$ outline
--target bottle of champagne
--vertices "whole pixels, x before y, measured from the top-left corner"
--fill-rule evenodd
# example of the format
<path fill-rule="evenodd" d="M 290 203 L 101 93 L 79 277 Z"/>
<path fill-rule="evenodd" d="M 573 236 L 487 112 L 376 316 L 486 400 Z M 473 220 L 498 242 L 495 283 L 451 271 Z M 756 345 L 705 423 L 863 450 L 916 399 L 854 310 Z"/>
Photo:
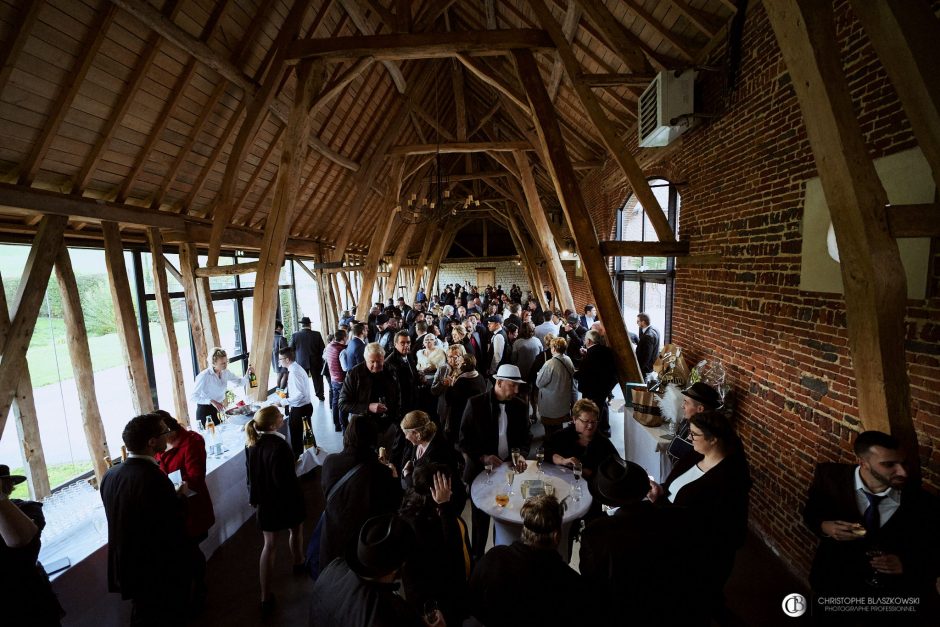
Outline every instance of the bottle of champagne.
<path fill-rule="evenodd" d="M 257 378 L 253 370 L 249 375 L 249 387 L 252 388 L 257 388 L 258 386 Z"/>
<path fill-rule="evenodd" d="M 316 447 L 316 441 L 312 429 L 309 418 L 305 418 L 303 421 L 303 434 L 302 438 L 304 450 Z"/>

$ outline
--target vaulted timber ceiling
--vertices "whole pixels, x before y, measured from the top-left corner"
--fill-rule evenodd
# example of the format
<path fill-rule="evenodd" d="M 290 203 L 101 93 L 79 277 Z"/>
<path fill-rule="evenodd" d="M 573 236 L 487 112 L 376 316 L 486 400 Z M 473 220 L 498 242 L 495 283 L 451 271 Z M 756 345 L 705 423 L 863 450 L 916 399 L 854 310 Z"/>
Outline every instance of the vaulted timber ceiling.
<path fill-rule="evenodd" d="M 99 216 L 119 216 L 126 242 L 143 235 L 142 223 L 174 229 L 203 242 L 216 214 L 227 169 L 232 180 L 227 247 L 252 247 L 271 205 L 295 74 L 285 51 L 294 39 L 324 40 L 362 35 L 405 33 L 440 33 L 543 28 L 527 0 L 4 0 L 0 4 L 0 231 L 10 237 L 31 233 L 38 209 L 70 213 L 69 237 L 100 239 Z M 504 53 L 476 56 L 394 60 L 355 58 L 327 63 L 326 95 L 316 103 L 308 150 L 291 226 L 292 243 L 310 251 L 335 244 L 350 220 L 349 251 L 367 248 L 380 208 L 394 201 L 395 172 L 403 172 L 402 193 L 419 192 L 430 168 L 427 154 L 403 154 L 394 147 L 457 142 L 533 142 L 535 137 L 511 58 Z M 636 97 L 657 70 L 690 67 L 735 12 L 732 0 L 544 0 L 571 45 L 581 71 L 617 132 L 624 136 L 634 127 Z M 510 214 L 522 197 L 510 152 L 447 154 L 441 158 L 454 191 L 484 199 L 483 207 Z M 608 155 L 550 45 L 535 47 L 540 70 L 558 112 L 564 137 L 579 175 L 603 163 Z M 538 190 L 547 209 L 557 206 L 553 183 L 533 153 Z M 406 227 L 396 224 L 388 242 L 398 242 Z M 228 165 L 232 154 L 243 155 L 235 167 Z M 414 237 L 412 251 L 420 250 L 422 237 Z"/>

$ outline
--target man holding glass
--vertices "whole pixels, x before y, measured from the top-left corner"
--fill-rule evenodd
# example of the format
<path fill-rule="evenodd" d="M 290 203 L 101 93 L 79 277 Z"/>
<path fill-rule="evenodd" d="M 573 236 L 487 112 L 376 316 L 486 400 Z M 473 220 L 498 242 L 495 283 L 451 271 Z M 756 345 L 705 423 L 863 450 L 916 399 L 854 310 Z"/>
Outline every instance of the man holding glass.
<path fill-rule="evenodd" d="M 531 440 L 527 403 L 517 396 L 519 384 L 523 379 L 517 366 L 505 363 L 496 371 L 494 387 L 489 391 L 469 399 L 463 415 L 457 447 L 464 455 L 467 461 L 465 480 L 469 485 L 477 474 L 487 466 L 497 468 L 505 461 L 509 460 L 513 449 L 519 449 L 523 458 L 527 456 Z M 471 502 L 473 531 L 471 542 L 475 558 L 482 558 L 489 534 L 490 516 Z"/>

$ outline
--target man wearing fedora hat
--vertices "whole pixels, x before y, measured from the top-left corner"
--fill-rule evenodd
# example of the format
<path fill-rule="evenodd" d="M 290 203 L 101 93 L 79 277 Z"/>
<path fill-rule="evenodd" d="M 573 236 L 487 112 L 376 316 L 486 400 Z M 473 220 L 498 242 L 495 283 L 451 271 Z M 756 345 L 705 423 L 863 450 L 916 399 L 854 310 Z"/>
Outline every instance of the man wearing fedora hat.
<path fill-rule="evenodd" d="M 690 419 L 695 415 L 704 411 L 718 409 L 721 405 L 721 398 L 717 391 L 706 383 L 699 381 L 682 391 L 683 397 L 683 419 L 677 429 L 676 437 L 670 445 L 668 451 L 669 455 L 675 459 L 679 459 L 683 457 L 693 449 L 690 434 Z"/>
<path fill-rule="evenodd" d="M 45 523 L 41 503 L 9 498 L 15 486 L 27 480 L 25 476 L 11 474 L 8 465 L 0 465 L 0 598 L 14 600 L 18 602 L 3 604 L 3 625 L 12 627 L 27 626 L 59 626 L 61 617 L 64 613 L 53 592 L 46 573 L 37 561 L 41 545 L 40 535 Z"/>
<path fill-rule="evenodd" d="M 300 321 L 301 329 L 291 336 L 290 348 L 294 349 L 296 363 L 304 369 L 313 379 L 315 393 L 319 400 L 324 401 L 324 389 L 322 372 L 323 368 L 323 353 L 325 349 L 325 345 L 321 332 L 312 330 L 310 317 L 304 316 Z"/>
<path fill-rule="evenodd" d="M 695 549 L 683 543 L 662 543 L 649 541 L 655 537 L 679 538 L 689 528 L 682 526 L 683 514 L 682 508 L 660 508 L 645 499 L 651 487 L 648 474 L 641 466 L 612 454 L 598 467 L 594 494 L 602 504 L 618 508 L 613 515 L 596 518 L 582 531 L 579 569 L 600 604 L 598 622 L 616 624 L 628 615 L 638 625 L 660 624 L 667 625 L 678 624 L 662 606 L 661 593 L 663 583 L 673 576 L 676 564 L 690 561 L 689 551 Z"/>
<path fill-rule="evenodd" d="M 511 450 L 517 447 L 525 456 L 528 452 L 532 436 L 528 419 L 528 404 L 517 396 L 519 384 L 524 381 L 517 366 L 505 363 L 496 371 L 494 387 L 487 392 L 470 398 L 464 411 L 457 446 L 467 459 L 467 464 L 464 478 L 468 485 L 487 463 L 497 467 L 510 458 Z M 472 545 L 476 557 L 482 557 L 489 534 L 490 516 L 471 502 L 473 529 Z"/>
<path fill-rule="evenodd" d="M 435 627 L 442 627 L 444 623 L 440 618 L 434 623 L 422 622 L 419 616 L 396 592 L 400 570 L 416 541 L 412 528 L 395 514 L 386 514 L 371 518 L 364 523 L 358 535 L 358 542 L 350 545 L 344 558 L 334 559 L 321 574 L 313 588 L 309 617 L 309 625 L 343 625 L 347 627 L 394 627 L 426 624 Z"/>

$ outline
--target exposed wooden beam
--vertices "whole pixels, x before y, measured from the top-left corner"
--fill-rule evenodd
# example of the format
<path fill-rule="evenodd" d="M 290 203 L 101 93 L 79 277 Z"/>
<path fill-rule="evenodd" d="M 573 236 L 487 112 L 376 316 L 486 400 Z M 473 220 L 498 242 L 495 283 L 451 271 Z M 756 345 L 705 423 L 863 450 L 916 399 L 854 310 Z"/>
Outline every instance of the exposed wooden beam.
<path fill-rule="evenodd" d="M 453 57 L 458 53 L 467 53 L 479 55 L 493 55 L 502 54 L 511 49 L 521 48 L 541 50 L 551 48 L 551 42 L 543 31 L 527 29 L 511 29 L 491 31 L 469 31 L 373 35 L 369 36 L 338 37 L 327 39 L 304 39 L 291 44 L 287 52 L 287 60 L 295 62 L 301 58 L 321 57 L 334 62 L 372 56 L 380 61 Z"/>
<path fill-rule="evenodd" d="M 303 62 L 297 66 L 297 83 L 281 154 L 274 201 L 266 222 L 253 295 L 252 364 L 255 368 L 258 385 L 256 391 L 259 401 L 266 401 L 274 325 L 279 297 L 279 279 L 285 256 L 285 250 L 297 195 L 306 147 L 306 139 L 310 136 L 311 105 L 325 83 L 325 68 L 323 62 Z"/>
<path fill-rule="evenodd" d="M 529 0 L 530 5 L 541 23 L 556 44 L 559 56 L 580 101 L 608 151 L 614 157 L 643 207 L 660 241 L 675 241 L 675 235 L 645 176 L 631 153 L 600 107 L 594 94 L 580 77 L 580 67 L 575 56 L 550 12 L 542 0 Z"/>
<path fill-rule="evenodd" d="M 450 61 L 451 73 L 454 95 L 454 99 L 456 126 L 456 139 L 460 142 L 466 142 L 468 134 L 467 107 L 465 98 L 464 79 L 461 64 L 455 61 Z"/>
<path fill-rule="evenodd" d="M 356 27 L 363 35 L 368 36 L 375 35 L 377 31 L 360 7 L 357 0 L 340 0 L 340 4 L 342 5 L 350 19 Z M 407 91 L 407 83 L 398 65 L 392 61 L 385 60 L 381 62 L 386 68 L 390 76 L 398 91 L 403 94 Z"/>
<path fill-rule="evenodd" d="M 431 0 L 431 4 L 423 3 L 427 4 L 427 8 L 422 14 L 417 17 L 415 29 L 418 33 L 430 28 L 433 24 L 456 0 Z"/>
<path fill-rule="evenodd" d="M 645 89 L 655 77 L 655 74 L 639 74 L 635 73 L 631 74 L 617 73 L 600 73 L 596 74 L 582 74 L 581 77 L 585 84 L 591 87 L 608 87 L 625 86 Z"/>
<path fill-rule="evenodd" d="M 497 99 L 478 121 L 468 134 L 468 138 L 473 136 L 484 127 L 501 108 L 501 101 Z"/>
<path fill-rule="evenodd" d="M 103 222 L 101 225 L 104 237 L 105 260 L 109 279 L 110 292 L 114 309 L 117 330 L 134 408 L 138 415 L 153 411 L 153 401 L 148 378 L 124 257 L 124 251 L 118 224 L 113 222 Z"/>
<path fill-rule="evenodd" d="M 484 0 L 485 23 L 488 30 L 495 30 L 498 28 L 495 4 L 495 0 Z"/>
<path fill-rule="evenodd" d="M 346 87 L 372 65 L 375 61 L 373 57 L 364 57 L 351 66 L 340 75 L 325 86 L 323 91 L 315 100 L 311 109 L 311 114 L 314 114 L 344 91 Z"/>
<path fill-rule="evenodd" d="M 608 341 L 617 356 L 619 379 L 622 383 L 644 381 L 621 315 L 619 301 L 614 291 L 606 261 L 600 252 L 593 222 L 574 171 L 558 122 L 554 108 L 543 83 L 534 57 L 529 50 L 514 50 L 513 55 L 519 76 L 530 102 L 539 138 L 543 145 L 543 151 L 547 158 L 546 166 L 551 176 L 563 210 L 567 216 L 584 269 L 604 322 Z"/>
<path fill-rule="evenodd" d="M 377 275 L 378 267 L 384 257 L 384 253 L 396 214 L 394 200 L 385 200 L 384 212 L 380 209 L 374 229 L 368 254 L 362 274 L 362 282 L 357 302 L 358 306 L 357 311 L 368 311 L 370 308 Z"/>
<path fill-rule="evenodd" d="M 62 245 L 64 231 L 68 220 L 59 216 L 45 216 L 40 223 L 11 309 L 14 313 L 7 332 L 0 363 L 0 434 L 4 428 L 21 379 L 28 349 L 35 327 L 36 320 L 46 292 L 57 252 Z"/>
<path fill-rule="evenodd" d="M 668 0 L 689 22 L 710 39 L 716 36 L 723 26 L 723 21 L 714 15 L 693 7 L 689 3 L 684 0 Z"/>
<path fill-rule="evenodd" d="M 580 6 L 577 2 L 570 0 L 562 24 L 562 30 L 567 41 L 571 44 L 577 31 L 581 16 L 581 10 Z M 548 93 L 554 103 L 561 81 L 563 70 L 561 61 L 556 55 L 553 62 L 548 87 Z"/>
<path fill-rule="evenodd" d="M 50 494 L 50 485 L 41 438 L 28 363 L 24 361 L 21 375 L 17 383 L 12 408 L 19 445 L 25 463 L 24 468 L 31 499 L 41 500 Z M 3 352 L 10 323 L 9 313 L 4 288 L 0 277 L 0 355 Z M 70 328 L 66 326 L 67 333 Z"/>
<path fill-rule="evenodd" d="M 629 256 L 672 257 L 689 256 L 689 241 L 662 242 L 618 241 L 603 241 L 599 242 L 601 254 L 606 257 Z"/>
<path fill-rule="evenodd" d="M 417 261 L 415 275 L 410 294 L 409 303 L 414 303 L 425 271 L 425 266 L 427 263 L 431 248 L 432 241 L 436 242 L 435 236 L 439 237 L 436 225 L 429 223 L 424 234 L 422 247 Z"/>
<path fill-rule="evenodd" d="M 197 286 L 198 279 L 195 275 L 195 271 L 198 266 L 198 255 L 195 245 L 188 243 L 184 243 L 179 246 L 180 277 L 179 281 L 183 288 L 184 298 L 187 310 L 187 317 L 195 351 L 197 364 L 200 371 L 209 367 L 208 355 L 210 349 L 217 345 L 212 342 L 210 324 L 203 310 L 203 303 L 199 297 Z"/>
<path fill-rule="evenodd" d="M 19 3 L 18 18 L 10 31 L 10 35 L 0 50 L 0 93 L 3 92 L 23 48 L 26 42 L 32 33 L 33 27 L 40 11 L 45 4 L 45 0 L 25 0 Z"/>
<path fill-rule="evenodd" d="M 197 268 L 194 273 L 196 277 L 204 278 L 224 276 L 233 276 L 257 272 L 259 268 L 259 261 L 253 262 Z"/>
<path fill-rule="evenodd" d="M 861 22 L 898 95 L 919 144 L 932 170 L 935 185 L 940 189 L 940 75 L 936 69 L 940 56 L 940 38 L 938 32 L 937 17 L 928 3 L 891 1 L 873 2 L 862 0 L 851 0 L 853 11 Z"/>
<path fill-rule="evenodd" d="M 508 99 L 527 115 L 531 115 L 527 104 L 523 95 L 504 80 L 484 63 L 481 60 L 475 59 L 463 53 L 459 53 L 455 56 L 472 73 L 483 82 L 491 86 Z"/>
<path fill-rule="evenodd" d="M 172 275 L 176 281 L 182 285 L 183 280 L 180 272 L 163 254 L 163 265 L 166 271 L 170 273 L 171 277 Z"/>
<path fill-rule="evenodd" d="M 540 199 L 531 166 L 524 152 L 515 152 L 513 155 L 521 176 L 521 181 L 525 197 L 525 201 L 520 208 L 527 211 L 536 229 L 532 234 L 534 238 L 539 244 L 547 264 L 547 268 L 550 276 L 560 291 L 556 295 L 560 309 L 570 308 L 576 309 L 574 299 L 569 287 L 557 248 L 555 238 L 549 225 L 548 220 Z"/>
<path fill-rule="evenodd" d="M 940 237 L 940 202 L 930 204 L 902 205 L 890 205 L 887 210 L 888 225 L 892 236 L 896 238 Z"/>
<path fill-rule="evenodd" d="M 411 9 L 411 0 L 394 0 L 396 8 L 396 31 L 399 32 L 406 33 L 410 31 L 412 22 Z"/>
<path fill-rule="evenodd" d="M 421 154 L 434 154 L 439 150 L 441 154 L 488 152 L 508 152 L 520 150 L 526 151 L 535 149 L 527 142 L 453 142 L 451 143 L 395 146 L 389 148 L 387 154 L 392 157 Z"/>
<path fill-rule="evenodd" d="M 635 14 L 641 21 L 645 23 L 678 51 L 683 59 L 687 61 L 692 61 L 695 57 L 694 44 L 666 27 L 638 2 L 635 0 L 625 0 L 629 10 Z"/>
<path fill-rule="evenodd" d="M 625 28 L 622 23 L 618 20 L 602 2 L 596 2 L 592 0 L 572 0 L 580 5 L 587 18 L 598 30 L 604 41 L 631 72 L 648 73 L 651 66 L 643 54 L 652 52 L 641 39 Z M 539 16 L 539 22 L 543 22 L 544 27 L 544 22 Z"/>
<path fill-rule="evenodd" d="M 97 14 L 88 31 L 88 38 L 84 41 L 75 65 L 67 75 L 63 85 L 51 107 L 50 116 L 44 122 L 38 138 L 33 143 L 29 154 L 20 167 L 19 184 L 28 185 L 32 184 L 53 141 L 91 67 L 101 45 L 105 41 L 108 29 L 117 11 L 109 5 L 102 8 Z"/>
<path fill-rule="evenodd" d="M 369 8 L 374 11 L 389 30 L 394 30 L 398 20 L 397 16 L 388 9 L 387 9 L 377 0 L 367 0 Z"/>
<path fill-rule="evenodd" d="M 909 382 L 906 368 L 897 366 L 899 357 L 905 355 L 906 276 L 897 246 L 888 229 L 887 195 L 879 179 L 855 115 L 836 34 L 832 4 L 806 0 L 781 0 L 764 5 L 792 80 L 830 214 L 840 252 L 849 344 L 857 388 L 858 410 L 863 429 L 887 431 L 899 438 L 906 450 L 917 451 L 917 438 L 912 421 Z"/>

